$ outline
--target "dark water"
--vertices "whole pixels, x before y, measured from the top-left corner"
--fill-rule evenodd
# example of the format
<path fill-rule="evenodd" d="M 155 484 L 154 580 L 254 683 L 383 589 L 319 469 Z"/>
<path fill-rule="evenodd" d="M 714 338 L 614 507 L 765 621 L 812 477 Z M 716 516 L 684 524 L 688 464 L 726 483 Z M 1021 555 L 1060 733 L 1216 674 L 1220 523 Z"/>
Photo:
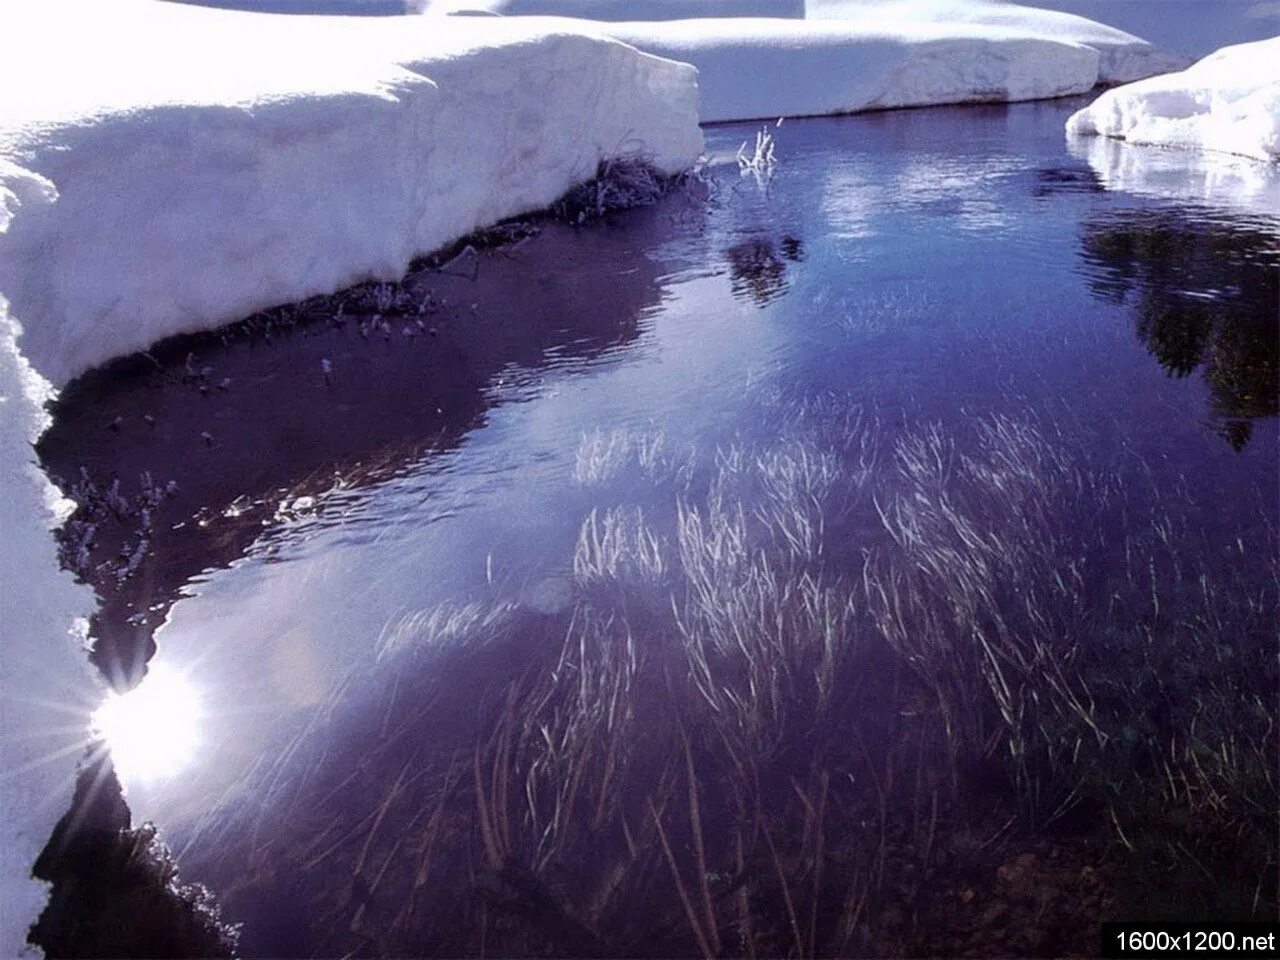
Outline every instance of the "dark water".
<path fill-rule="evenodd" d="M 776 130 L 777 169 L 740 175 L 731 158 L 751 126 L 711 128 L 709 186 L 592 228 L 559 228 L 413 276 L 400 300 L 369 291 L 332 316 L 121 365 L 69 389 L 40 451 L 51 472 L 127 499 L 99 516 L 95 546 L 75 559 L 107 596 L 96 659 L 123 688 L 140 673 L 156 625 L 149 678 L 104 720 L 135 818 L 156 821 L 187 878 L 211 885 L 251 954 L 429 953 L 889 952 L 954 946 L 963 927 L 977 953 L 1062 948 L 1102 916 L 1049 913 L 1034 941 L 1008 940 L 1016 920 L 983 919 L 992 901 L 1045 916 L 1000 890 L 1016 861 L 1069 821 L 1095 864 L 1113 863 L 1112 890 L 1141 879 L 1131 835 L 1176 803 L 1136 780 L 1232 739 L 1235 760 L 1185 796 L 1220 790 L 1225 808 L 1266 806 L 1274 739 L 1264 721 L 1274 670 L 1280 229 L 1273 173 L 1258 166 L 1063 143 L 1067 102 L 788 122 Z M 1231 912 L 1258 910 L 1232 883 L 1274 897 L 1267 867 L 1221 884 Z M 1058 901 L 1097 904 L 1072 875 L 1042 878 Z"/>

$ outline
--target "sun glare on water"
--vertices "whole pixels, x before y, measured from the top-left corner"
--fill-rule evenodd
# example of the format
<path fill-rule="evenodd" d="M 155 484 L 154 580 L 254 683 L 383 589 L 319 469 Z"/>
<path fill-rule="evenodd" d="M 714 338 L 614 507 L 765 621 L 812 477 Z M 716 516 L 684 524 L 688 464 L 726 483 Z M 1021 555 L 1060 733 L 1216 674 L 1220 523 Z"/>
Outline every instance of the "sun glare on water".
<path fill-rule="evenodd" d="M 150 782 L 172 776 L 182 770 L 192 759 L 199 743 L 201 711 L 196 689 L 184 675 L 164 665 L 153 665 L 137 688 L 123 694 L 112 692 L 92 715 L 91 727 L 106 743 L 117 773 L 123 783 Z"/>

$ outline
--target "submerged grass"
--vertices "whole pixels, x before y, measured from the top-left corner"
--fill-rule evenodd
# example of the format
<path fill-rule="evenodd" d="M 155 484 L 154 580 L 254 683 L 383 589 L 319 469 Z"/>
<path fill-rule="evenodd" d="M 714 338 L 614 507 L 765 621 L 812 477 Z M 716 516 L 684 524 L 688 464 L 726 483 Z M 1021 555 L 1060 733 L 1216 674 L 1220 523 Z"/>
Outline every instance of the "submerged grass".
<path fill-rule="evenodd" d="M 384 660 L 404 668 L 354 771 L 320 763 L 250 840 L 229 838 L 227 857 L 253 889 L 287 875 L 310 910 L 310 948 L 325 953 L 769 956 L 1093 951 L 1104 909 L 1162 910 L 1154 895 L 1126 904 L 1123 891 L 1163 890 L 1181 917 L 1272 917 L 1276 910 L 1277 734 L 1268 704 L 1278 676 L 1268 638 L 1277 607 L 1277 563 L 1264 530 L 1243 534 L 1229 553 L 1172 506 L 1138 496 L 1133 478 L 1088 465 L 1047 422 L 993 415 L 959 430 L 929 424 L 888 434 L 873 418 L 845 409 L 770 445 L 729 444 L 694 463 L 626 438 L 589 438 L 575 471 L 592 484 L 634 469 L 671 514 L 627 502 L 587 512 L 571 563 L 576 592 L 565 614 L 533 616 L 514 607 L 465 606 L 417 618 L 387 643 Z M 469 677 L 470 714 L 447 692 L 455 677 Z M 424 641 L 437 650 L 431 671 L 409 669 Z M 797 423 L 839 409 L 808 401 Z"/>
<path fill-rule="evenodd" d="M 30 935 L 50 956 L 227 955 L 235 950 L 236 929 L 224 923 L 207 888 L 178 882 L 172 858 L 149 824 L 133 828 L 116 779 L 106 770 L 99 750 L 80 772 L 76 803 L 42 855 L 38 874 L 54 884 L 50 907 Z M 550 223 L 583 224 L 632 207 L 649 205 L 673 191 L 701 184 L 698 172 L 666 177 L 640 155 L 601 162 L 594 176 L 546 209 L 484 229 L 414 264 L 409 276 L 398 282 L 371 280 L 332 294 L 270 308 L 220 330 L 169 339 L 149 351 L 111 363 L 91 376 L 106 379 L 131 366 L 156 367 L 205 394 L 233 386 L 196 361 L 203 343 L 264 339 L 310 324 L 358 324 L 361 336 L 392 339 L 393 328 L 406 338 L 430 332 L 447 305 L 417 281 L 423 272 L 453 270 L 468 251 L 520 243 Z M 331 859 L 355 837 L 362 841 L 353 882 L 370 894 L 390 886 L 388 858 L 370 877 L 369 858 L 376 855 L 378 830 L 393 822 L 407 832 L 396 849 L 425 859 L 413 875 L 409 911 L 432 875 L 459 876 L 457 862 L 432 868 L 432 855 L 447 861 L 455 797 L 465 781 L 455 755 L 440 774 L 433 759 L 425 771 L 404 771 L 369 823 L 317 823 L 317 833 L 282 862 L 304 871 Z M 64 565 L 103 592 L 133 579 L 151 550 L 152 510 L 175 490 L 142 476 L 134 499 L 121 494 L 119 478 L 99 490 L 87 476 L 62 480 L 81 507 L 59 534 Z M 463 604 L 406 618 L 376 640 L 378 662 L 397 659 L 423 632 L 461 645 L 474 636 L 501 634 L 510 624 L 509 604 Z M 284 873 L 252 835 L 223 837 L 227 846 L 246 852 L 245 875 L 265 870 L 280 878 Z M 314 919 L 319 923 L 341 913 L 341 927 L 364 944 L 369 913 L 361 906 L 352 917 L 343 912 L 350 904 L 340 898 Z M 299 808 L 292 785 L 268 776 L 264 795 L 300 821 L 317 813 Z M 127 528 L 118 556 L 103 558 L 102 540 L 107 520 Z M 639 442 L 640 461 L 653 465 L 662 446 L 661 436 Z M 406 798 L 419 798 L 427 790 L 431 804 L 406 819 L 398 819 Z M 128 655 L 128 673 L 136 680 L 147 655 L 140 647 Z M 115 804 L 112 821 L 104 825 L 89 815 L 104 803 Z M 294 745 L 300 751 L 307 735 L 327 721 L 323 714 L 300 734 Z M 391 943 L 405 928 L 377 931 L 377 942 Z M 326 358 L 320 364 L 326 382 L 334 371 Z M 425 714 L 436 700 L 430 696 L 417 706 Z M 142 621 L 130 621 L 131 633 L 144 634 Z M 494 852 L 504 832 L 491 835 Z M 355 781 L 345 776 L 339 788 Z"/>

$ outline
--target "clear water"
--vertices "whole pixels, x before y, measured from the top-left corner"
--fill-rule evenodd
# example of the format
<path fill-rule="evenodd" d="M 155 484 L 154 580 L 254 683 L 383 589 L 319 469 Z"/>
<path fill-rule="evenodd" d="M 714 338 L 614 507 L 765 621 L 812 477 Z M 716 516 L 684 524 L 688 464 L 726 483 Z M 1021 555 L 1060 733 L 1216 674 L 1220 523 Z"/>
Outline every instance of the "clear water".
<path fill-rule="evenodd" d="M 562 647 L 587 609 L 625 612 L 634 648 L 668 651 L 673 633 L 670 569 L 680 566 L 681 520 L 738 501 L 781 566 L 802 562 L 856 599 L 856 631 L 875 605 L 851 586 L 898 547 L 885 511 L 948 486 L 993 537 L 1034 498 L 1037 522 L 1087 554 L 1089 569 L 1053 613 L 1111 602 L 1124 622 L 1160 624 L 1206 568 L 1248 609 L 1234 624 L 1250 635 L 1274 625 L 1280 221 L 1268 204 L 1276 175 L 1259 166 L 1064 143 L 1062 122 L 1077 103 L 1057 102 L 788 122 L 776 130 L 778 167 L 741 175 L 731 157 L 754 127 L 727 125 L 708 130 L 710 196 L 678 196 L 599 228 L 550 227 L 531 239 L 414 276 L 414 298 L 435 298 L 424 323 L 395 314 L 386 331 L 357 307 L 347 321 L 194 346 L 190 362 L 123 365 L 70 389 L 41 453 L 52 471 L 135 494 L 140 473 L 179 487 L 155 509 L 150 555 L 121 583 L 113 553 L 137 534 L 103 524 L 94 577 L 108 598 L 98 659 L 113 677 L 137 676 L 155 624 L 151 706 L 114 725 L 122 777 L 135 818 L 156 821 L 188 879 L 209 883 L 244 930 L 248 952 L 289 955 L 338 949 L 467 952 L 505 930 L 493 904 L 442 917 L 423 889 L 472 889 L 485 865 L 441 853 L 428 887 L 417 865 L 432 861 L 424 831 L 451 782 L 480 779 L 477 730 L 487 738 L 529 676 L 566 671 Z M 869 742 L 895 740 L 923 700 L 896 701 L 905 675 L 882 664 L 858 690 Z M 604 538 L 610 509 L 624 540 L 637 508 L 666 572 L 631 554 L 613 574 L 593 576 L 581 541 Z M 769 463 L 793 477 L 798 458 L 817 548 L 767 525 Z M 730 814 L 706 798 L 709 858 L 727 861 Z M 1135 586 L 1130 546 L 1151 539 L 1152 523 L 1168 549 Z M 1054 476 L 1029 494 L 1006 461 L 1016 452 Z M 484 851 L 470 799 L 443 820 Z M 966 488 L 966 458 L 1000 466 L 995 486 Z M 935 482 L 900 469 L 911 449 L 939 457 Z M 658 730 L 666 701 L 653 690 L 636 696 L 638 714 Z M 787 796 L 817 768 L 803 766 L 772 781 L 771 795 Z M 575 889 L 575 864 L 560 862 L 545 883 Z M 1017 605 L 1027 585 L 1014 577 L 993 603 Z M 674 942 L 642 931 L 634 936 L 660 953 Z M 557 950 L 591 953 L 562 929 Z M 1105 512 L 1079 483 L 1109 490 Z M 646 876 L 668 877 L 660 851 Z M 859 779 L 847 803 L 874 795 Z"/>

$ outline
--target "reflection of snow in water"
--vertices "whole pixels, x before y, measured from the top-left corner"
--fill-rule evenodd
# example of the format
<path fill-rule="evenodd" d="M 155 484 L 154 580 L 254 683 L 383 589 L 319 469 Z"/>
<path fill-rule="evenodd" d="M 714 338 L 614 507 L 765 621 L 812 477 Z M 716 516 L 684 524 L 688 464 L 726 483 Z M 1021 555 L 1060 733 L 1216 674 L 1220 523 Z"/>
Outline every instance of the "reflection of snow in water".
<path fill-rule="evenodd" d="M 999 181 L 1020 171 L 1024 164 L 1015 157 L 974 158 L 931 155 L 910 158 L 888 182 L 881 171 L 873 175 L 855 165 L 840 165 L 825 181 L 822 209 L 828 220 L 832 237 L 842 240 L 861 240 L 875 236 L 874 212 L 905 208 L 944 216 L 959 229 L 976 233 L 1002 229 L 1013 224 L 1015 218 L 995 189 Z"/>
<path fill-rule="evenodd" d="M 929 209 L 939 209 L 949 215 L 960 229 L 977 232 L 1001 229 L 1012 224 L 1015 218 L 1004 199 L 997 197 L 994 187 L 1002 178 L 1020 170 L 1023 164 L 1014 157 L 975 158 L 939 156 L 912 157 L 893 187 L 902 204 Z"/>
<path fill-rule="evenodd" d="M 864 164 L 842 164 L 834 169 L 825 181 L 821 204 L 831 237 L 836 240 L 857 240 L 868 239 L 874 235 L 873 215 L 883 201 L 884 190 L 877 177 L 869 176 Z"/>
<path fill-rule="evenodd" d="M 1265 216 L 1280 216 L 1280 170 L 1259 161 L 1222 154 L 1201 153 L 1130 144 L 1104 137 L 1069 137 L 1068 146 L 1072 154 L 1087 161 L 1106 188 L 1168 199 L 1208 204 Z"/>

